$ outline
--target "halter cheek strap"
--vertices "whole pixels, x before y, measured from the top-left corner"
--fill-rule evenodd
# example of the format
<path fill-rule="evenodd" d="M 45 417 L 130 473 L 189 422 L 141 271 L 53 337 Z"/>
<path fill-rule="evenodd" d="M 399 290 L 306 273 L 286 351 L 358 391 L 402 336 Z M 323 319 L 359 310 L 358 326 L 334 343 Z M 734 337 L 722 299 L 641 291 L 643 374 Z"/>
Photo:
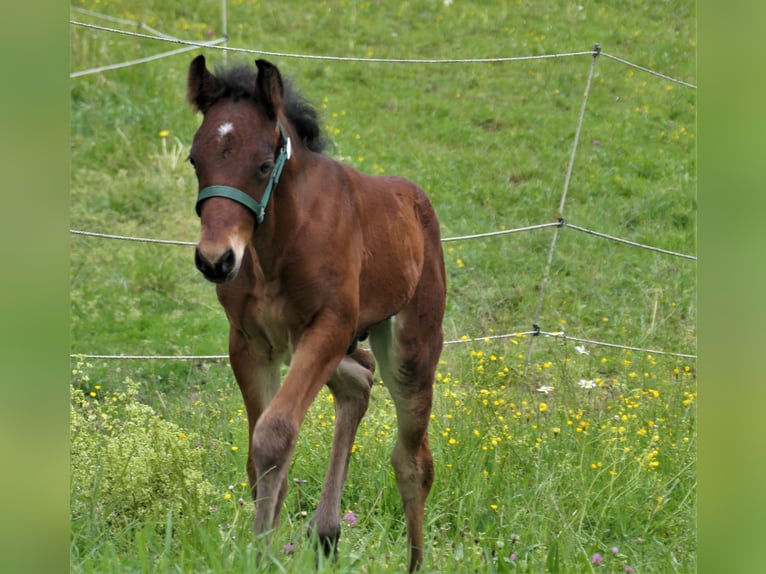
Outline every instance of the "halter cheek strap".
<path fill-rule="evenodd" d="M 277 185 L 285 164 L 292 155 L 291 139 L 285 135 L 281 121 L 277 120 L 280 134 L 280 141 L 282 146 L 260 201 L 256 201 L 252 197 L 238 189 L 229 186 L 219 185 L 208 186 L 199 192 L 195 208 L 197 215 L 201 216 L 201 205 L 204 200 L 213 197 L 223 197 L 237 202 L 249 209 L 254 215 L 259 225 L 264 221 L 265 210 L 273 191 Z"/>

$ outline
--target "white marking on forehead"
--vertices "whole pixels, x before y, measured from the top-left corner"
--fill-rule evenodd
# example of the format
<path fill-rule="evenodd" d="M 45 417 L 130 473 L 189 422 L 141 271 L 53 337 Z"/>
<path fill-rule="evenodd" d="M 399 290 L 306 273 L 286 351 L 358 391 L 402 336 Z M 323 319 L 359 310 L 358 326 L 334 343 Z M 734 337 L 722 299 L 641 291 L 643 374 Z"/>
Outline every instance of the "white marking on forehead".
<path fill-rule="evenodd" d="M 230 122 L 225 122 L 219 126 L 217 130 L 218 132 L 219 138 L 222 138 L 229 133 L 233 132 L 234 128 L 233 124 Z"/>

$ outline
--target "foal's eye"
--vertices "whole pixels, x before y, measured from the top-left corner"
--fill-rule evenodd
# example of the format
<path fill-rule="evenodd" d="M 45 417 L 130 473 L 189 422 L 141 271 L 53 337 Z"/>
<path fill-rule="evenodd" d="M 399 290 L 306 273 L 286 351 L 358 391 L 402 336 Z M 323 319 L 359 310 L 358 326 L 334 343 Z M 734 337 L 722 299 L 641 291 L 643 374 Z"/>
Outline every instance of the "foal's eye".
<path fill-rule="evenodd" d="M 195 161 L 190 155 L 189 157 L 188 155 L 187 160 L 194 169 L 196 170 L 197 166 Z"/>
<path fill-rule="evenodd" d="M 273 166 L 273 162 L 271 161 L 267 161 L 263 163 L 258 167 L 258 172 L 259 170 L 260 174 L 265 175 L 269 173 Z"/>

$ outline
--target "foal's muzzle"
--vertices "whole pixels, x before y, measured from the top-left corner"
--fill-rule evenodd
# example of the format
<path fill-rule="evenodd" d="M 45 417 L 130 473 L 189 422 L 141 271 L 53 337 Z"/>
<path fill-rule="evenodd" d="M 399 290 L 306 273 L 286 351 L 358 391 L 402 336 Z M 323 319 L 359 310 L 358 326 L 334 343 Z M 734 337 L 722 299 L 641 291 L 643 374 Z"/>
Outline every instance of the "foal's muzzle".
<path fill-rule="evenodd" d="M 235 275 L 236 257 L 234 251 L 231 249 L 226 250 L 220 258 L 214 262 L 209 261 L 197 248 L 195 251 L 195 265 L 205 278 L 215 283 L 222 283 L 232 279 Z"/>

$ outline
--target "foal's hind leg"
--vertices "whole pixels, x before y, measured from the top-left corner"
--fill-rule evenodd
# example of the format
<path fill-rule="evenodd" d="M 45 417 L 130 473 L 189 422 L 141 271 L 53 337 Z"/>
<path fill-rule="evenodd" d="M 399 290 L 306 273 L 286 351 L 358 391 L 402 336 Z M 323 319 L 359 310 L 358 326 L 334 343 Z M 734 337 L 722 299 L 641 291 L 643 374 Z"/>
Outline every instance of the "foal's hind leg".
<path fill-rule="evenodd" d="M 336 418 L 333 444 L 326 478 L 319 505 L 310 523 L 310 532 L 316 535 L 327 556 L 332 552 L 337 556 L 337 545 L 340 535 L 340 507 L 342 490 L 347 476 L 350 454 L 359 424 L 367 409 L 372 386 L 375 362 L 370 352 L 357 348 L 351 355 L 344 358 L 330 379 L 327 384 L 334 398 Z"/>
<path fill-rule="evenodd" d="M 374 331 L 370 339 L 374 354 L 379 363 L 382 378 L 391 395 L 396 407 L 398 431 L 397 439 L 391 458 L 404 508 L 410 552 L 409 572 L 416 570 L 423 561 L 423 527 L 425 502 L 434 479 L 433 459 L 428 444 L 427 428 L 430 420 L 433 386 L 433 378 L 442 344 L 441 324 L 424 325 L 418 321 L 420 314 L 402 312 Z M 424 328 L 433 327 L 426 337 L 419 331 Z"/>

